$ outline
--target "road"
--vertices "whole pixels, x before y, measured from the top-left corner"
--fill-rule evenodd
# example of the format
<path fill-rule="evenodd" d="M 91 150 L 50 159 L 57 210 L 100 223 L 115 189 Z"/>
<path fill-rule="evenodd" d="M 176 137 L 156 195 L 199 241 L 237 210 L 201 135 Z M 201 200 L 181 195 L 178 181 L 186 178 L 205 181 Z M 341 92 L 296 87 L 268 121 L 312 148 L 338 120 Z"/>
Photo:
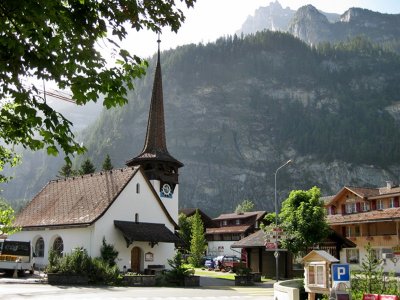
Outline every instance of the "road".
<path fill-rule="evenodd" d="M 213 299 L 224 300 L 249 300 L 254 299 L 273 300 L 273 289 L 267 284 L 261 284 L 251 287 L 237 287 L 232 285 L 232 282 L 211 280 L 205 279 L 201 281 L 201 287 L 195 288 L 177 288 L 155 287 L 137 287 L 83 286 L 54 286 L 43 283 L 38 280 L 14 280 L 10 279 L 4 280 L 0 279 L 0 299 L 14 300 L 23 299 L 57 300 L 70 299 L 77 299 L 81 300 L 90 299 L 114 299 L 119 300 L 128 299 L 151 300 L 167 299 L 172 300 L 209 300 Z"/>

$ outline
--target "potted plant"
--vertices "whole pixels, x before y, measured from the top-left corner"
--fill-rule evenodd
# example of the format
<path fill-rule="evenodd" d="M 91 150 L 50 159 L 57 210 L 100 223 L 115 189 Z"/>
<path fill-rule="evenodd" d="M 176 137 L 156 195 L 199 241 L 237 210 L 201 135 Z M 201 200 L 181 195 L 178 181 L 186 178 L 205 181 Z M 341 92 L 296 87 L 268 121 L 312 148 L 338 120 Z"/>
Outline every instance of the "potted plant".
<path fill-rule="evenodd" d="M 254 279 L 252 274 L 251 273 L 251 269 L 246 267 L 242 265 L 241 265 L 236 268 L 235 283 L 236 286 L 249 286 L 254 285 Z"/>

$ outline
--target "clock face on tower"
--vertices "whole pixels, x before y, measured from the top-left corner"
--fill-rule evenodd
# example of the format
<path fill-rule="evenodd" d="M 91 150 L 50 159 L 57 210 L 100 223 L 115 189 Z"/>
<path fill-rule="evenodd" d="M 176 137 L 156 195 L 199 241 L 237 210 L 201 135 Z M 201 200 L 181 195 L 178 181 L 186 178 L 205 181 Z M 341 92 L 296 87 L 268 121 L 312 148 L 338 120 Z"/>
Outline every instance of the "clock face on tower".
<path fill-rule="evenodd" d="M 167 183 L 164 183 L 161 188 L 161 196 L 163 197 L 172 198 L 173 191 L 171 185 Z"/>

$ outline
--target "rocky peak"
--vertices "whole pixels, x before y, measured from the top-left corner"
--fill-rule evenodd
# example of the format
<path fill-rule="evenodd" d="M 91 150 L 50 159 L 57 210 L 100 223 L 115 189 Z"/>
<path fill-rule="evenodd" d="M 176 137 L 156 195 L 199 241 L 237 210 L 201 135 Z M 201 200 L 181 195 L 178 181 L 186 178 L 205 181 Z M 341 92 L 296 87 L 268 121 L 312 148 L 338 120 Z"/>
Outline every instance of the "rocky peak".
<path fill-rule="evenodd" d="M 310 5 L 303 6 L 298 9 L 294 17 L 292 22 L 294 21 L 298 21 L 307 20 L 316 23 L 329 23 L 327 17 L 323 14 L 316 8 L 312 5 L 308 4 Z"/>

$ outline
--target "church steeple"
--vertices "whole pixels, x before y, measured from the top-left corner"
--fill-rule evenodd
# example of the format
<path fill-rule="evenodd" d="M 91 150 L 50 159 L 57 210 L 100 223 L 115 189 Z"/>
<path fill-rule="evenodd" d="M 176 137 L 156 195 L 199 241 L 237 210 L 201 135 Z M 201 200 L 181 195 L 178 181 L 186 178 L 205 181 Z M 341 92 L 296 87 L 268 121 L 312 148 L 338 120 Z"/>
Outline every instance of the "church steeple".
<path fill-rule="evenodd" d="M 125 165 L 130 166 L 142 165 L 149 180 L 159 180 L 163 183 L 166 182 L 174 185 L 178 183 L 178 168 L 182 167 L 183 164 L 170 155 L 167 149 L 165 130 L 165 128 L 163 94 L 162 79 L 160 59 L 160 39 L 157 40 L 158 44 L 157 63 L 155 73 L 148 121 L 145 141 L 143 149 L 139 155 L 127 161 Z"/>

